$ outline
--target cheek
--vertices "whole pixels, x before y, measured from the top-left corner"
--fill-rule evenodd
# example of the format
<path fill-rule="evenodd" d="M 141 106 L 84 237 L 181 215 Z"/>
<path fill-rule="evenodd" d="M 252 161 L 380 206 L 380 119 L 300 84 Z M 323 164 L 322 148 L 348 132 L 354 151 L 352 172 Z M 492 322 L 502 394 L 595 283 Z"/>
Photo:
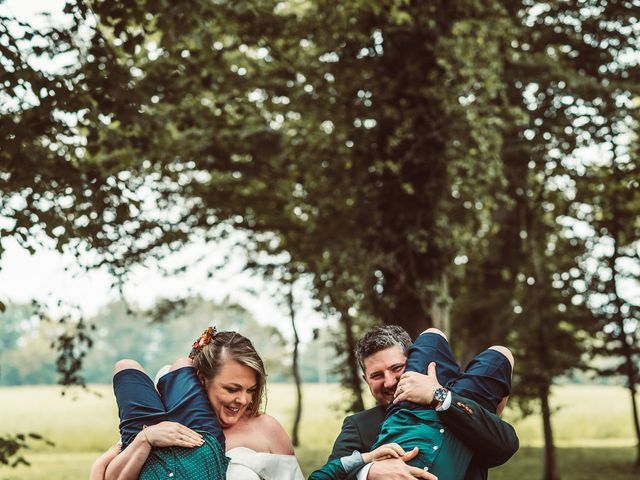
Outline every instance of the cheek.
<path fill-rule="evenodd" d="M 380 391 L 380 390 L 382 386 L 382 382 L 378 381 L 370 381 L 369 384 L 370 391 L 373 393 Z"/>
<path fill-rule="evenodd" d="M 211 405 L 215 412 L 219 415 L 223 404 L 224 403 L 224 399 L 220 392 L 213 389 L 208 391 L 208 398 Z"/>

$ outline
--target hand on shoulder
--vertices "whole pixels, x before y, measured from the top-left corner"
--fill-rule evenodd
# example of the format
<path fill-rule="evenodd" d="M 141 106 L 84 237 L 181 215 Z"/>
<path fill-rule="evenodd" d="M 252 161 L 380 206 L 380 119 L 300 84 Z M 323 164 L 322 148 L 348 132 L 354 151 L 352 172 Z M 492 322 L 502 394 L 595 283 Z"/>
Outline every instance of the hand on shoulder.
<path fill-rule="evenodd" d="M 432 401 L 435 390 L 442 387 L 437 378 L 436 371 L 436 366 L 435 362 L 431 362 L 428 367 L 428 371 L 426 375 L 415 372 L 406 372 L 401 376 L 397 386 L 393 402 L 397 403 L 401 401 L 409 401 L 423 405 L 429 405 Z"/>

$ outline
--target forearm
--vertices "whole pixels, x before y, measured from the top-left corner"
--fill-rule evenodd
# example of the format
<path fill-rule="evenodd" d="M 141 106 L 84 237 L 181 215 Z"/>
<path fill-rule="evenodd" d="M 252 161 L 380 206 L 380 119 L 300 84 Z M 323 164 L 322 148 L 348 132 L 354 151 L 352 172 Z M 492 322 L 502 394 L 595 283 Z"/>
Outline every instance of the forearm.
<path fill-rule="evenodd" d="M 354 455 L 328 461 L 324 466 L 314 472 L 309 476 L 309 480 L 343 480 L 349 477 L 349 473 L 354 473 L 363 466 L 362 458 L 361 455 L 359 461 L 354 461 Z"/>
<path fill-rule="evenodd" d="M 445 412 L 438 412 L 439 418 L 452 434 L 471 449 L 476 459 L 481 459 L 482 464 L 489 468 L 505 463 L 519 449 L 519 440 L 513 427 L 496 415 L 490 412 L 474 401 L 458 395 L 453 394 L 451 406 Z"/>
<path fill-rule="evenodd" d="M 104 480 L 106 470 L 110 462 L 117 456 L 120 451 L 120 447 L 119 444 L 113 447 L 112 447 L 96 459 L 91 467 L 89 480 Z"/>
<path fill-rule="evenodd" d="M 357 426 L 349 416 L 344 421 L 339 435 L 336 439 L 330 455 L 327 461 L 327 465 L 331 462 L 349 455 L 354 451 L 358 451 L 365 452 L 369 450 L 370 445 L 364 445 L 359 431 Z M 355 471 L 347 474 L 344 478 L 348 480 L 352 480 L 356 478 Z M 327 477 L 317 476 L 313 480 L 326 478 L 331 479 L 338 477 L 325 476 Z M 326 472 L 322 472 L 323 467 L 313 474 L 319 475 L 326 474 Z"/>
<path fill-rule="evenodd" d="M 137 480 L 142 469 L 151 451 L 151 445 L 147 442 L 143 432 L 140 432 L 128 446 L 126 449 L 110 462 L 106 470 L 105 480 Z"/>

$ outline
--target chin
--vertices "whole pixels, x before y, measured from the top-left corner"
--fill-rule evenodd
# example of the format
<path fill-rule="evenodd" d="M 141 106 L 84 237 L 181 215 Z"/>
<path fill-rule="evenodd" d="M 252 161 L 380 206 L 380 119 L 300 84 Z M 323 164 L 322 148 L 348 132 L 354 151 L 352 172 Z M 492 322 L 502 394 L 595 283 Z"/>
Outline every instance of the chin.
<path fill-rule="evenodd" d="M 239 414 L 235 416 L 227 416 L 223 419 L 220 420 L 220 422 L 223 426 L 223 428 L 226 428 L 234 426 L 243 416 L 243 414 Z"/>
<path fill-rule="evenodd" d="M 237 423 L 238 419 L 236 418 L 232 418 L 234 419 L 219 419 L 220 425 L 221 425 L 223 429 L 229 428 L 233 426 Z"/>

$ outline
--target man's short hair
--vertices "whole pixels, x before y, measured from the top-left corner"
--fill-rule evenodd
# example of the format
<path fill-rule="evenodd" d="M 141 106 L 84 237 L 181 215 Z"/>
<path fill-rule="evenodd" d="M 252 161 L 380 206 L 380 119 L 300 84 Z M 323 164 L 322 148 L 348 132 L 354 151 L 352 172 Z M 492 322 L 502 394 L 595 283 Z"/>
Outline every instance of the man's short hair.
<path fill-rule="evenodd" d="M 355 355 L 362 370 L 365 371 L 364 364 L 364 360 L 370 356 L 378 352 L 394 346 L 399 346 L 405 357 L 412 344 L 409 334 L 401 327 L 397 325 L 383 325 L 372 329 L 365 334 L 358 342 L 355 349 Z"/>

